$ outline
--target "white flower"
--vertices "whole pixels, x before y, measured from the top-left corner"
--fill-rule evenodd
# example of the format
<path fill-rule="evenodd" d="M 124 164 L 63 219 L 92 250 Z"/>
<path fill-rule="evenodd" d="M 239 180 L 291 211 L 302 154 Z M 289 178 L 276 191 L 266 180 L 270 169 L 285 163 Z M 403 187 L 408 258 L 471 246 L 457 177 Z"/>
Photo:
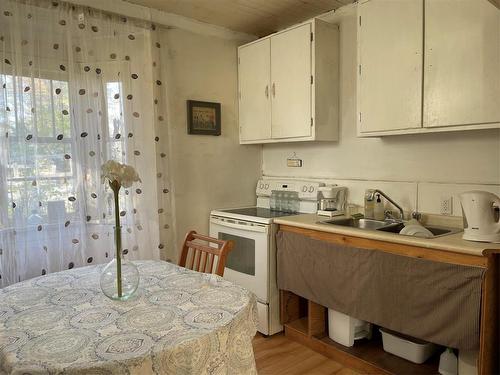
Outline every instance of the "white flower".
<path fill-rule="evenodd" d="M 117 181 L 120 186 L 127 188 L 131 186 L 134 182 L 141 181 L 138 174 L 135 169 L 131 166 L 117 162 L 113 160 L 109 160 L 101 166 L 102 173 L 101 177 L 104 181 L 106 178 L 110 182 Z"/>

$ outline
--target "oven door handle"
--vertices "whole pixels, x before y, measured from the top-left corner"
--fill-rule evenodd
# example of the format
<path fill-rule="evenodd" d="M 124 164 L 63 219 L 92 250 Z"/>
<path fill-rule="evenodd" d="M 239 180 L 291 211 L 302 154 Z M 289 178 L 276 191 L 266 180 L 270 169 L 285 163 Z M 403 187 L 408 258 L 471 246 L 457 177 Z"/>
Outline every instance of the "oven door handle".
<path fill-rule="evenodd" d="M 268 226 L 266 225 L 254 224 L 255 225 L 247 224 L 241 224 L 229 222 L 225 220 L 220 220 L 222 219 L 212 217 L 210 220 L 211 223 L 226 227 L 243 230 L 264 233 L 268 233 Z"/>

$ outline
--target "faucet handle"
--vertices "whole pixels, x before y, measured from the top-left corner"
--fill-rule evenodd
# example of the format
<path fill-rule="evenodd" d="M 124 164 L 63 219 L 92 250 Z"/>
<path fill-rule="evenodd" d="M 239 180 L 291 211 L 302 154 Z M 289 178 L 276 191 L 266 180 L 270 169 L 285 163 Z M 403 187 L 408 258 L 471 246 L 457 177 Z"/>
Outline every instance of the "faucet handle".
<path fill-rule="evenodd" d="M 422 217 L 422 214 L 417 211 L 413 211 L 411 214 L 411 216 L 412 218 L 418 220 L 416 221 L 420 221 Z"/>

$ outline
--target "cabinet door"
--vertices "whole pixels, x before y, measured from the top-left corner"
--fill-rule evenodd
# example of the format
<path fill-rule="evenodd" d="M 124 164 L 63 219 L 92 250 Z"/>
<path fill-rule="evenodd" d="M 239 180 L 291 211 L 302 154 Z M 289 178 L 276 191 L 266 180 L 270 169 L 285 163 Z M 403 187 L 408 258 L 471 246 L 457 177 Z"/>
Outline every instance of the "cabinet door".
<path fill-rule="evenodd" d="M 272 138 L 283 138 L 304 137 L 311 136 L 311 24 L 306 24 L 271 37 L 271 81 L 272 103 Z"/>
<path fill-rule="evenodd" d="M 239 81 L 239 111 L 240 141 L 246 141 L 263 140 L 271 138 L 271 118 L 270 81 L 270 41 L 268 37 L 267 39 L 239 48 L 239 63 L 238 67 Z"/>
<path fill-rule="evenodd" d="M 428 127 L 491 123 L 500 122 L 500 10 L 486 0 L 432 0 L 426 1 L 425 44 L 424 99 L 424 126 Z"/>
<path fill-rule="evenodd" d="M 423 0 L 372 0 L 359 4 L 358 37 L 359 58 L 358 83 L 358 119 L 360 132 L 384 131 L 416 128 L 420 128 L 422 123 L 422 68 L 423 30 Z"/>

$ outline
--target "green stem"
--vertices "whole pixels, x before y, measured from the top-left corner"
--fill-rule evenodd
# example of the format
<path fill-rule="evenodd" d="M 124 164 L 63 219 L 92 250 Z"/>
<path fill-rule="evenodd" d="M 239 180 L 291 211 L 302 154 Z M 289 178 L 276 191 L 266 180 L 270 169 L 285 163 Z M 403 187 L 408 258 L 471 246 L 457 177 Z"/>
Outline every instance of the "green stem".
<path fill-rule="evenodd" d="M 120 212 L 119 207 L 119 191 L 121 186 L 115 181 L 109 184 L 113 190 L 114 195 L 115 207 L 115 235 L 116 251 L 117 273 L 117 287 L 118 297 L 121 298 L 122 296 L 122 286 L 121 263 L 121 254 L 122 250 L 121 237 Z"/>

